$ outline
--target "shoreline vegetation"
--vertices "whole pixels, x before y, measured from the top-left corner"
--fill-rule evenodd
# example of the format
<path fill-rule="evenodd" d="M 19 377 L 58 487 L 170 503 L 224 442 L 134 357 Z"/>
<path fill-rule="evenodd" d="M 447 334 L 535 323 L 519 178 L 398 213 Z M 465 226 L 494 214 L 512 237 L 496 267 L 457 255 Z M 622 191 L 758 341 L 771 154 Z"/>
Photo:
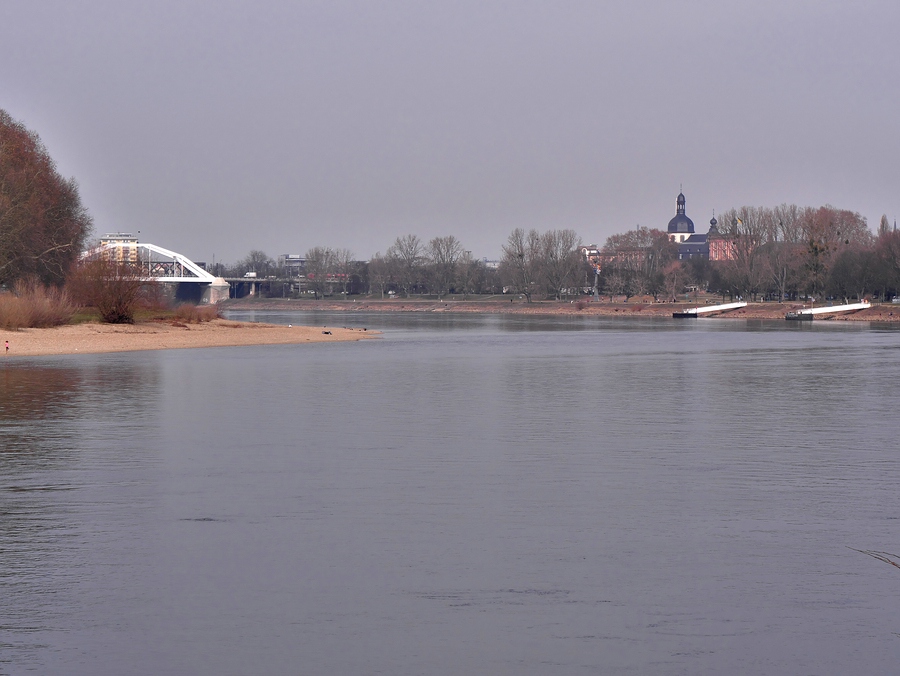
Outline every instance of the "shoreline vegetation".
<path fill-rule="evenodd" d="M 290 326 L 222 319 L 186 324 L 171 318 L 140 321 L 134 324 L 77 323 L 48 328 L 27 328 L 15 330 L 0 330 L 0 343 L 10 342 L 6 357 L 42 356 L 152 350 L 355 341 L 378 337 L 380 332 L 366 329 L 299 325 Z M 510 302 L 509 298 L 495 296 L 489 299 L 360 299 L 343 301 L 295 299 L 240 299 L 224 301 L 217 306 L 218 311 L 438 312 L 496 314 L 669 318 L 673 312 L 699 306 L 721 303 L 720 299 L 706 298 L 691 302 L 654 302 L 650 299 L 632 299 L 615 301 L 536 301 L 529 303 L 516 297 Z M 797 303 L 759 302 L 735 311 L 705 316 L 697 321 L 724 319 L 784 320 L 785 313 L 810 306 Z M 861 311 L 818 318 L 814 321 L 900 322 L 900 307 L 884 302 Z"/>
<path fill-rule="evenodd" d="M 9 330 L 0 330 L 0 350 L 4 342 L 9 341 L 9 351 L 4 353 L 6 358 L 13 357 L 106 353 L 132 351 L 261 345 L 276 345 L 355 341 L 378 337 L 379 332 L 353 328 L 298 326 L 288 326 L 216 319 L 189 325 L 176 321 L 147 321 L 129 324 L 80 323 L 49 328 Z"/>
<path fill-rule="evenodd" d="M 443 300 L 411 298 L 340 300 L 283 299 L 249 298 L 227 300 L 219 304 L 220 311 L 319 311 L 342 312 L 437 312 L 499 314 L 643 317 L 672 317 L 673 312 L 726 302 L 717 297 L 706 296 L 694 301 L 670 302 L 655 302 L 650 298 L 638 298 L 594 301 L 586 298 L 566 301 L 534 301 L 529 303 L 517 297 L 494 296 L 489 299 L 447 299 Z M 786 313 L 810 307 L 810 305 L 796 302 L 757 302 L 738 310 L 707 315 L 702 319 L 761 319 L 784 320 Z M 819 317 L 815 321 L 848 321 L 893 322 L 900 321 L 900 306 L 889 303 L 873 304 L 871 308 L 856 312 Z M 841 301 L 835 301 L 833 305 L 841 305 Z M 817 303 L 816 308 L 827 304 Z"/>

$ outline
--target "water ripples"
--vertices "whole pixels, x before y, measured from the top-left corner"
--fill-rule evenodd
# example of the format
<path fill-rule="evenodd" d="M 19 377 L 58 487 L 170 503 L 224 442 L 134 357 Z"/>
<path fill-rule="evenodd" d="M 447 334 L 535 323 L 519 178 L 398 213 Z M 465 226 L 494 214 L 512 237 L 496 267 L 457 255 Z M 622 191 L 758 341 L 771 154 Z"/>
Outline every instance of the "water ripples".
<path fill-rule="evenodd" d="M 0 673 L 248 673 L 252 671 L 322 673 L 674 673 L 891 671 L 896 654 L 895 569 L 859 551 L 896 551 L 900 530 L 899 467 L 893 421 L 900 385 L 896 331 L 733 323 L 615 322 L 529 318 L 379 317 L 356 315 L 347 320 L 387 331 L 381 340 L 361 344 L 263 347 L 37 359 L 6 366 L 0 377 L 0 585 Z M 316 315 L 314 324 L 347 322 Z"/>

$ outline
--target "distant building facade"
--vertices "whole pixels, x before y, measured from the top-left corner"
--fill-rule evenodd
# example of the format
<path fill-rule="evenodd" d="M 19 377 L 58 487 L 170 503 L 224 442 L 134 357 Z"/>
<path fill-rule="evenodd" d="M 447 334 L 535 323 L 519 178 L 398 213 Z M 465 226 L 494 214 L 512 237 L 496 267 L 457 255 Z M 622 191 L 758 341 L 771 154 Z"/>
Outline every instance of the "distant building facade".
<path fill-rule="evenodd" d="M 304 277 L 306 274 L 306 265 L 307 259 L 299 254 L 282 254 L 277 257 L 276 264 L 278 268 L 283 270 L 285 275 L 292 278 Z"/>
<path fill-rule="evenodd" d="M 708 252 L 709 261 L 721 261 L 732 260 L 734 257 L 734 244 L 731 238 L 725 236 L 718 230 L 716 217 L 714 215 L 710 222 L 710 228 L 707 236 Z"/>
<path fill-rule="evenodd" d="M 667 231 L 670 241 L 678 245 L 678 256 L 679 260 L 694 258 L 709 258 L 709 248 L 706 234 L 695 233 L 694 222 L 686 214 L 686 200 L 684 195 L 681 191 L 676 198 L 676 215 L 669 221 Z"/>
<path fill-rule="evenodd" d="M 138 261 L 138 239 L 130 233 L 109 233 L 100 239 L 100 243 L 101 247 L 106 247 L 100 255 L 105 259 L 120 263 L 136 264 Z"/>

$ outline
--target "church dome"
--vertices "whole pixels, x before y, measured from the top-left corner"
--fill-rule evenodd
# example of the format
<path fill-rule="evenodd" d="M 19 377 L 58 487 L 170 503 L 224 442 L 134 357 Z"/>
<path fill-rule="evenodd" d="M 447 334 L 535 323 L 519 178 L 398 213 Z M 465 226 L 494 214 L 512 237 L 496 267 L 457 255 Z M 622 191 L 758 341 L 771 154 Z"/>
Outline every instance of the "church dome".
<path fill-rule="evenodd" d="M 668 233 L 694 233 L 694 225 L 691 219 L 683 214 L 678 214 L 669 221 L 668 228 Z"/>
<path fill-rule="evenodd" d="M 685 213 L 685 198 L 682 192 L 678 194 L 677 201 L 677 209 L 676 216 L 671 219 L 668 224 L 668 233 L 686 233 L 691 234 L 695 232 L 693 222 Z"/>

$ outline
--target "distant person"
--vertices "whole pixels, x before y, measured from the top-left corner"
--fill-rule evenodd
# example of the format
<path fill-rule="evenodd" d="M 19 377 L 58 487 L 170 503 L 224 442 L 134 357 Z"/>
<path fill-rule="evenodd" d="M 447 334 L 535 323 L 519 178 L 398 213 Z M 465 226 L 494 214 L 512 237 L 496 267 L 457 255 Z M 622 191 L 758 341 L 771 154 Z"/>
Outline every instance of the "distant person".
<path fill-rule="evenodd" d="M 9 342 L 7 339 L 5 342 L 5 352 L 8 353 L 9 351 Z"/>

